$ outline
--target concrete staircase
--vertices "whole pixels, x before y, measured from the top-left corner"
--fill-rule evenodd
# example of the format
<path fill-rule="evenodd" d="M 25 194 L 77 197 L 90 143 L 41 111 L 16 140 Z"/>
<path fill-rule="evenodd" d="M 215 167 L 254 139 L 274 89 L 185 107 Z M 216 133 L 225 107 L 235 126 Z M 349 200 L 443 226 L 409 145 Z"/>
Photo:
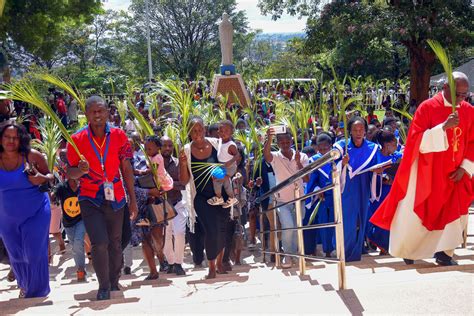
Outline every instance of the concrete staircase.
<path fill-rule="evenodd" d="M 148 272 L 139 248 L 134 249 L 134 262 L 131 275 L 122 277 L 120 282 L 124 291 L 112 293 L 112 299 L 108 301 L 95 301 L 97 282 L 94 274 L 89 273 L 88 283 L 76 283 L 74 264 L 69 254 L 55 255 L 51 269 L 51 293 L 48 298 L 19 299 L 16 284 L 6 282 L 7 266 L 0 264 L 0 314 L 72 314 L 77 315 L 97 313 L 124 314 L 159 314 L 168 313 L 190 314 L 259 313 L 272 314 L 276 313 L 293 314 L 309 313 L 340 314 L 426 314 L 430 313 L 472 315 L 474 311 L 474 236 L 469 236 L 467 249 L 457 248 L 455 258 L 460 266 L 442 267 L 435 264 L 433 259 L 418 261 L 414 265 L 406 266 L 401 259 L 385 256 L 379 256 L 375 253 L 365 256 L 362 261 L 347 264 L 348 290 L 338 291 L 336 263 L 308 263 L 307 275 L 301 276 L 296 268 L 285 270 L 277 269 L 271 264 L 262 264 L 260 251 L 244 251 L 244 265 L 233 267 L 233 271 L 214 280 L 202 280 L 208 269 L 194 269 L 189 261 L 183 265 L 189 274 L 184 277 L 160 274 L 160 279 L 155 281 L 143 281 Z M 474 215 L 471 214 L 469 232 L 474 234 Z"/>

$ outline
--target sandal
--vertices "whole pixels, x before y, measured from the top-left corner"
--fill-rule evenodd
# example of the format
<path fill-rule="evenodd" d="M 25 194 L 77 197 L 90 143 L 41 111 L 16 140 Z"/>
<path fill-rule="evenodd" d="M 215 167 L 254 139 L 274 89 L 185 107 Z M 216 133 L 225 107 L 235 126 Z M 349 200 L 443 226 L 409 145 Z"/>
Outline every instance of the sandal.
<path fill-rule="evenodd" d="M 20 288 L 19 299 L 22 299 L 26 297 L 26 291 Z"/>

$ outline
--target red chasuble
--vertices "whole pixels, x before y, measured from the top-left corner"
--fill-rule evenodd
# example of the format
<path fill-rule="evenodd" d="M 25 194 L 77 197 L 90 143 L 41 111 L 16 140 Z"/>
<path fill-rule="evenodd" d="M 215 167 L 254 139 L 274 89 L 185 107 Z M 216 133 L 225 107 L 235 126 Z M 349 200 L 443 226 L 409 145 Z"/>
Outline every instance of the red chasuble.
<path fill-rule="evenodd" d="M 460 121 L 457 131 L 458 141 L 454 144 L 453 134 L 456 129 L 450 129 L 446 131 L 449 147 L 447 151 L 422 154 L 419 149 L 424 132 L 444 122 L 452 112 L 451 106 L 445 106 L 443 97 L 440 92 L 434 97 L 423 102 L 416 112 L 410 128 L 402 161 L 399 168 L 390 193 L 370 220 L 374 224 L 384 229 L 389 230 L 399 202 L 406 197 L 412 164 L 418 159 L 417 181 L 416 186 L 414 211 L 420 219 L 423 226 L 430 231 L 444 229 L 446 225 L 466 214 L 469 206 L 474 198 L 474 176 L 472 180 L 466 173 L 458 183 L 449 179 L 449 175 L 457 169 L 466 158 L 474 163 L 474 108 L 468 103 L 463 101 L 457 109 Z M 455 144 L 458 150 L 454 152 Z"/>

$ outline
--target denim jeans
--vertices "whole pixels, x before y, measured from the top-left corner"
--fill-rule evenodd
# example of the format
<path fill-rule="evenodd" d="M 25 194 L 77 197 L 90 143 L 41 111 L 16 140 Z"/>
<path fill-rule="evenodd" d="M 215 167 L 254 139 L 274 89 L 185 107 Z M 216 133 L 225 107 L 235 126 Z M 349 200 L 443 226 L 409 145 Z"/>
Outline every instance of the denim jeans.
<path fill-rule="evenodd" d="M 85 261 L 84 242 L 85 232 L 86 234 L 84 223 L 82 220 L 75 225 L 71 227 L 65 227 L 66 234 L 72 246 L 72 250 L 75 264 L 77 269 L 80 270 L 85 271 Z"/>
<path fill-rule="evenodd" d="M 284 206 L 278 207 L 278 215 L 282 229 L 291 228 L 296 228 L 296 223 L 295 204 L 288 204 Z M 283 231 L 281 235 L 282 237 L 282 245 L 285 253 L 297 254 L 297 235 L 296 230 L 291 230 L 289 231 Z"/>

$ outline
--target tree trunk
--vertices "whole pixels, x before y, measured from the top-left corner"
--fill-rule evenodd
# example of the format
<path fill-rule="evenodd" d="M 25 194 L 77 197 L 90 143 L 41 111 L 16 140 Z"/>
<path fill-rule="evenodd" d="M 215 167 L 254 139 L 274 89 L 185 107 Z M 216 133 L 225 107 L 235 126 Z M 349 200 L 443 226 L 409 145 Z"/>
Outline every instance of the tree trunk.
<path fill-rule="evenodd" d="M 429 98 L 429 94 L 430 80 L 432 68 L 435 62 L 435 54 L 432 52 L 427 50 L 420 44 L 411 42 L 407 44 L 410 55 L 410 99 L 416 100 L 416 105 L 418 105 L 425 100 Z"/>

